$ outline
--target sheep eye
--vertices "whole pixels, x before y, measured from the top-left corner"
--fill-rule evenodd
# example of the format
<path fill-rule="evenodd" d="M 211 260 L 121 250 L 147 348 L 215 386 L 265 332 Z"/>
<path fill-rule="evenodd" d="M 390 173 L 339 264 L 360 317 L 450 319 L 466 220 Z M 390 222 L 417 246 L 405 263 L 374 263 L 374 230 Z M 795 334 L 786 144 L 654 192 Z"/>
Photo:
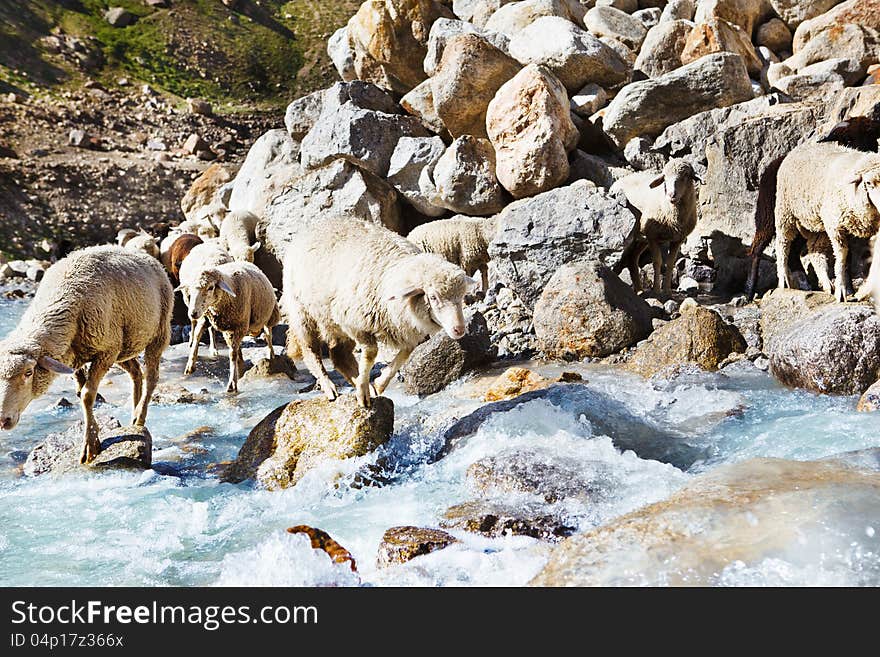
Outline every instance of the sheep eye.
<path fill-rule="evenodd" d="M 29 369 L 24 372 L 24 376 L 25 378 L 29 378 L 34 375 L 34 371 L 33 369 Z"/>

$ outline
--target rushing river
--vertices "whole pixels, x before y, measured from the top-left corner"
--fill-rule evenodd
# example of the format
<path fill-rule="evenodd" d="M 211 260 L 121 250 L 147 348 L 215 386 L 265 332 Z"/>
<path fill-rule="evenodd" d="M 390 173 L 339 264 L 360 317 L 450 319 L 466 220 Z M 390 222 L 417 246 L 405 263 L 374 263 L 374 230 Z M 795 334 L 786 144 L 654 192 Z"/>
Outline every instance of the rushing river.
<path fill-rule="evenodd" d="M 402 565 L 379 569 L 375 556 L 384 530 L 397 524 L 435 527 L 447 507 L 480 497 L 466 477 L 467 468 L 479 459 L 524 449 L 566 459 L 584 472 L 596 472 L 600 493 L 588 503 L 566 502 L 562 511 L 579 530 L 595 527 L 642 506 L 668 497 L 695 476 L 723 464 L 763 456 L 810 461 L 842 452 L 880 446 L 880 414 L 856 414 L 852 397 L 825 397 L 783 389 L 766 374 L 747 364 L 726 369 L 724 373 L 686 376 L 667 383 L 650 382 L 606 366 L 566 364 L 585 378 L 585 387 L 531 401 L 494 416 L 447 457 L 431 462 L 443 430 L 455 419 L 479 407 L 474 380 L 462 382 L 423 400 L 405 395 L 397 383 L 388 391 L 396 406 L 395 437 L 378 455 L 329 464 L 311 472 L 294 488 L 276 493 L 257 489 L 249 482 L 236 485 L 219 482 L 212 465 L 233 459 L 251 427 L 274 408 L 298 395 L 303 381 L 244 383 L 237 398 L 225 395 L 226 354 L 212 360 L 205 352 L 201 368 L 192 378 L 181 378 L 186 353 L 180 344 L 167 352 L 162 377 L 195 390 L 206 387 L 216 400 L 211 404 L 151 405 L 148 422 L 154 441 L 154 461 L 166 475 L 153 471 L 29 478 L 19 474 L 25 454 L 47 433 L 64 429 L 79 418 L 79 409 L 55 407 L 61 396 L 75 401 L 72 377 L 59 377 L 48 394 L 31 404 L 15 431 L 0 434 L 0 585 L 358 585 L 357 576 L 310 547 L 306 538 L 285 533 L 287 526 L 306 524 L 322 528 L 353 553 L 362 583 L 374 585 L 523 585 L 546 564 L 553 545 L 520 535 L 494 539 L 452 530 L 462 542 Z M 859 550 L 836 558 L 825 555 L 814 563 L 805 548 L 807 564 L 769 558 L 755 564 L 732 564 L 719 579 L 720 584 L 878 584 L 880 500 L 874 501 L 851 524 L 826 529 Z M 127 422 L 130 413 L 128 376 L 114 369 L 100 390 L 108 402 L 98 410 Z M 616 446 L 589 417 L 609 417 L 619 413 L 638 419 L 640 427 L 627 434 L 630 444 Z M 357 488 L 350 485 L 356 471 L 382 455 L 395 473 L 390 484 Z M 13 328 L 26 302 L 0 300 L 0 338 Z M 534 363 L 529 366 L 548 376 L 562 372 L 561 366 Z M 187 438 L 186 433 L 207 425 L 214 431 Z M 508 493 L 505 501 L 517 504 L 519 494 Z"/>

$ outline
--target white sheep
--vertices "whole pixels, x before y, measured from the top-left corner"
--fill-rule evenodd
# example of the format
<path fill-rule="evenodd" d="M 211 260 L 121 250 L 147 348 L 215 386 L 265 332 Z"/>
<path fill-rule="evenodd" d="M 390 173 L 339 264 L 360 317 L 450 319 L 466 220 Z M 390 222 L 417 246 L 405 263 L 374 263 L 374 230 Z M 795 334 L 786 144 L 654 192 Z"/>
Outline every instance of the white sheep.
<path fill-rule="evenodd" d="M 830 241 L 835 261 L 834 293 L 838 301 L 845 301 L 849 285 L 847 265 L 849 235 L 868 238 L 876 234 L 880 225 L 880 155 L 855 150 L 835 143 L 807 142 L 793 149 L 781 164 L 778 175 L 775 211 L 778 287 L 783 288 L 791 286 L 787 264 L 791 243 L 799 232 L 806 237 L 824 232 Z"/>
<path fill-rule="evenodd" d="M 204 242 L 193 247 L 181 264 L 179 270 L 179 284 L 178 288 L 188 309 L 192 310 L 189 290 L 196 287 L 203 270 L 210 269 L 226 263 L 232 262 L 232 257 L 220 246 L 219 239 Z M 185 375 L 193 374 L 201 337 L 207 325 L 209 333 L 210 354 L 215 357 L 217 353 L 213 327 L 208 324 L 207 318 L 203 317 L 193 319 L 190 314 L 191 321 L 190 344 L 190 354 L 184 371 Z"/>
<path fill-rule="evenodd" d="M 0 428 L 8 430 L 16 426 L 23 411 L 32 400 L 46 392 L 57 373 L 75 373 L 85 422 L 81 462 L 90 463 L 100 451 L 98 428 L 92 411 L 100 383 L 112 365 L 117 364 L 130 375 L 133 383 L 133 425 L 144 426 L 149 402 L 157 383 L 160 358 L 169 343 L 173 298 L 172 287 L 162 266 L 155 258 L 114 245 L 105 245 L 76 251 L 53 265 L 47 270 L 33 300 L 14 331 L 0 345 Z M 144 372 L 137 360 L 142 351 L 144 355 Z"/>
<path fill-rule="evenodd" d="M 161 257 L 160 247 L 156 238 L 143 231 L 127 239 L 123 245 L 126 250 L 135 252 L 139 251 L 151 256 L 160 261 Z"/>
<path fill-rule="evenodd" d="M 139 231 L 129 228 L 123 228 L 118 231 L 116 241 L 118 246 L 124 246 L 129 240 L 137 235 Z"/>
<path fill-rule="evenodd" d="M 496 225 L 492 219 L 467 217 L 462 215 L 458 215 L 451 218 L 428 222 L 417 227 L 408 234 L 407 238 L 426 252 L 435 253 L 442 256 L 448 261 L 461 267 L 468 276 L 473 276 L 478 270 L 481 274 L 483 292 L 488 291 L 488 265 L 489 259 L 488 246 L 494 236 Z"/>
<path fill-rule="evenodd" d="M 650 248 L 654 271 L 653 290 L 670 292 L 673 272 L 681 245 L 696 226 L 697 219 L 695 177 L 692 167 L 683 160 L 670 160 L 660 172 L 640 172 L 628 175 L 614 183 L 610 189 L 612 193 L 621 192 L 640 217 L 639 235 L 642 239 L 638 239 L 628 254 L 628 264 L 635 291 L 642 289 L 638 261 L 645 248 Z M 661 274 L 664 265 L 661 250 L 662 243 L 669 243 L 661 285 Z"/>
<path fill-rule="evenodd" d="M 280 322 L 280 314 L 273 287 L 267 277 L 253 263 L 234 261 L 212 267 L 200 268 L 197 280 L 186 285 L 189 302 L 189 315 L 192 321 L 201 321 L 206 318 L 216 330 L 221 331 L 229 348 L 230 371 L 227 392 L 238 392 L 238 380 L 242 373 L 241 342 L 245 336 L 264 336 L 267 342 L 270 362 L 274 357 L 271 329 Z M 190 360 L 195 361 L 191 352 Z"/>
<path fill-rule="evenodd" d="M 321 360 L 322 342 L 328 346 L 330 358 L 337 370 L 354 387 L 359 405 L 370 407 L 370 373 L 377 355 L 379 341 L 397 350 L 397 354 L 374 383 L 375 394 L 380 395 L 417 345 L 430 335 L 442 329 L 453 339 L 459 339 L 467 332 L 461 305 L 466 294 L 476 288 L 477 283 L 460 268 L 435 254 L 423 253 L 412 243 L 381 226 L 355 219 L 329 218 L 301 230 L 287 250 L 283 273 L 284 307 L 289 317 L 290 328 L 308 369 L 315 376 L 328 399 L 332 401 L 338 393 Z M 361 350 L 359 363 L 353 355 L 357 345 Z"/>
<path fill-rule="evenodd" d="M 234 211 L 229 213 L 224 217 L 220 226 L 219 237 L 221 244 L 234 260 L 240 261 L 253 262 L 254 254 L 261 246 L 260 242 L 255 240 L 255 232 L 258 219 L 253 213 L 246 211 Z"/>

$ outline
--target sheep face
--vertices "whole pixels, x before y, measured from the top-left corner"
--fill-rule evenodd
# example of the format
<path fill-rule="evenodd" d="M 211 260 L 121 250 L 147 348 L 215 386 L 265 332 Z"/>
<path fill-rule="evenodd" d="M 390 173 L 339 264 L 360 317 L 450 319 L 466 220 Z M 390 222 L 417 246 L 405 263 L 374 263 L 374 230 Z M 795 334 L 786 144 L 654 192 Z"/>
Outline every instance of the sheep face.
<path fill-rule="evenodd" d="M 693 187 L 693 183 L 695 176 L 692 168 L 687 162 L 673 160 L 666 164 L 662 173 L 648 185 L 652 188 L 659 187 L 662 183 L 665 196 L 671 204 L 677 204 Z"/>
<path fill-rule="evenodd" d="M 228 251 L 233 260 L 238 261 L 253 262 L 255 253 L 261 246 L 261 242 L 257 242 L 250 246 L 238 243 L 229 245 Z"/>
<path fill-rule="evenodd" d="M 852 181 L 858 190 L 860 188 L 866 192 L 869 202 L 874 206 L 875 213 L 880 212 L 880 167 L 876 167 L 864 172 L 860 174 Z"/>
<path fill-rule="evenodd" d="M 129 239 L 125 244 L 125 248 L 131 251 L 141 251 L 159 260 L 161 257 L 159 246 L 157 240 L 152 236 L 145 234 L 141 234 Z"/>
<path fill-rule="evenodd" d="M 0 351 L 0 430 L 12 430 L 18 423 L 22 413 L 32 400 L 45 393 L 56 373 L 70 373 L 74 371 L 52 358 L 24 353 L 13 353 Z"/>
<path fill-rule="evenodd" d="M 216 306 L 223 295 L 236 296 L 228 280 L 215 269 L 209 269 L 202 272 L 195 286 L 191 286 L 185 289 L 181 286 L 184 298 L 188 300 L 189 318 L 194 321 L 204 316 L 212 307 Z"/>

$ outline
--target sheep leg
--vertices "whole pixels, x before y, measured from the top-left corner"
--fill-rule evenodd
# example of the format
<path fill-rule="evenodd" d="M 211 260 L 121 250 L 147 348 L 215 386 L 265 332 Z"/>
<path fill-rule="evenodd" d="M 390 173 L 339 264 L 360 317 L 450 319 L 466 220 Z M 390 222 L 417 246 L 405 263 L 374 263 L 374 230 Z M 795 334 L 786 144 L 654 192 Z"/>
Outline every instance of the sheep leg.
<path fill-rule="evenodd" d="M 81 397 L 81 393 L 82 389 L 85 385 L 87 377 L 87 373 L 85 368 L 78 368 L 74 373 L 76 384 L 76 393 L 77 397 Z"/>
<path fill-rule="evenodd" d="M 821 289 L 828 294 L 833 294 L 832 284 L 829 274 L 831 269 L 830 264 L 830 246 L 826 235 L 824 233 L 806 237 L 807 245 L 807 254 L 802 260 L 805 272 L 808 271 L 808 267 L 812 266 L 814 272 L 817 278 L 817 281 Z"/>
<path fill-rule="evenodd" d="M 485 295 L 488 291 L 489 287 L 488 274 L 488 267 L 485 263 L 479 267 L 479 270 L 481 275 L 482 289 Z"/>
<path fill-rule="evenodd" d="M 299 347 L 302 359 L 308 370 L 315 378 L 329 401 L 335 400 L 338 395 L 337 387 L 330 379 L 324 366 L 321 356 L 321 343 L 318 330 L 313 319 L 304 312 L 299 304 L 294 302 L 288 307 L 289 321 L 289 331 L 287 345 L 289 352 L 294 347 Z"/>
<path fill-rule="evenodd" d="M 647 242 L 636 242 L 631 249 L 629 253 L 626 257 L 626 266 L 629 272 L 634 291 L 638 293 L 642 291 L 641 273 L 639 263 L 641 256 L 648 247 Z"/>
<path fill-rule="evenodd" d="M 267 343 L 268 354 L 268 358 L 270 362 L 274 359 L 275 355 L 272 338 L 272 330 L 268 327 L 264 327 L 263 330 L 264 337 Z"/>
<path fill-rule="evenodd" d="M 777 278 L 777 285 L 779 289 L 784 289 L 792 286 L 788 276 L 788 260 L 790 252 L 792 237 L 783 230 L 777 230 L 776 238 Z"/>
<path fill-rule="evenodd" d="M 80 401 L 85 421 L 84 437 L 80 462 L 84 464 L 90 463 L 100 452 L 100 444 L 98 426 L 94 418 L 93 407 L 97 396 L 99 384 L 114 362 L 115 358 L 102 355 L 95 359 L 89 366 L 84 386 L 81 391 Z"/>
<path fill-rule="evenodd" d="M 354 343 L 349 341 L 341 341 L 330 347 L 329 352 L 330 359 L 336 369 L 346 380 L 352 387 L 356 387 L 356 380 L 359 374 L 358 363 L 354 356 Z"/>
<path fill-rule="evenodd" d="M 662 270 L 662 255 L 659 243 L 655 241 L 651 241 L 649 244 L 651 251 L 654 275 L 653 282 L 653 288 L 654 292 L 661 292 Z"/>
<path fill-rule="evenodd" d="M 209 339 L 209 355 L 213 357 L 217 357 L 219 353 L 216 347 L 215 332 L 212 326 L 209 323 L 207 327 Z"/>
<path fill-rule="evenodd" d="M 139 362 L 136 357 L 127 361 L 117 363 L 121 368 L 128 373 L 132 381 L 132 412 L 134 417 L 141 397 L 143 392 L 143 373 Z"/>
<path fill-rule="evenodd" d="M 362 344 L 359 365 L 359 371 L 355 388 L 358 403 L 365 408 L 371 408 L 370 387 L 370 374 L 374 363 L 378 353 L 378 347 L 374 344 Z"/>
<path fill-rule="evenodd" d="M 241 373 L 241 346 L 242 336 L 236 333 L 228 332 L 223 332 L 223 336 L 229 349 L 229 357 L 230 371 L 227 389 L 227 393 L 238 393 L 238 387 L 237 383 Z"/>
<path fill-rule="evenodd" d="M 672 285 L 672 281 L 673 273 L 680 249 L 681 245 L 681 242 L 671 242 L 669 246 L 669 250 L 666 256 L 666 266 L 663 278 L 663 290 L 671 293 Z"/>
<path fill-rule="evenodd" d="M 835 297 L 838 302 L 846 302 L 846 293 L 848 286 L 847 264 L 848 254 L 848 245 L 846 235 L 841 231 L 835 231 L 829 235 L 833 252 L 835 259 Z"/>
<path fill-rule="evenodd" d="M 401 349 L 394 358 L 374 381 L 373 385 L 376 397 L 381 395 L 385 390 L 399 370 L 406 362 L 414 349 Z"/>
<path fill-rule="evenodd" d="M 203 316 L 196 321 L 192 330 L 190 348 L 190 352 L 184 372 L 184 375 L 189 375 L 193 373 L 198 356 L 199 344 L 203 333 L 207 323 L 207 319 Z"/>
<path fill-rule="evenodd" d="M 133 422 L 135 426 L 145 426 L 148 408 L 159 379 L 159 368 L 162 354 L 168 343 L 166 339 L 158 338 L 147 346 L 144 353 L 144 384 L 143 391 L 135 411 L 135 416 Z"/>

